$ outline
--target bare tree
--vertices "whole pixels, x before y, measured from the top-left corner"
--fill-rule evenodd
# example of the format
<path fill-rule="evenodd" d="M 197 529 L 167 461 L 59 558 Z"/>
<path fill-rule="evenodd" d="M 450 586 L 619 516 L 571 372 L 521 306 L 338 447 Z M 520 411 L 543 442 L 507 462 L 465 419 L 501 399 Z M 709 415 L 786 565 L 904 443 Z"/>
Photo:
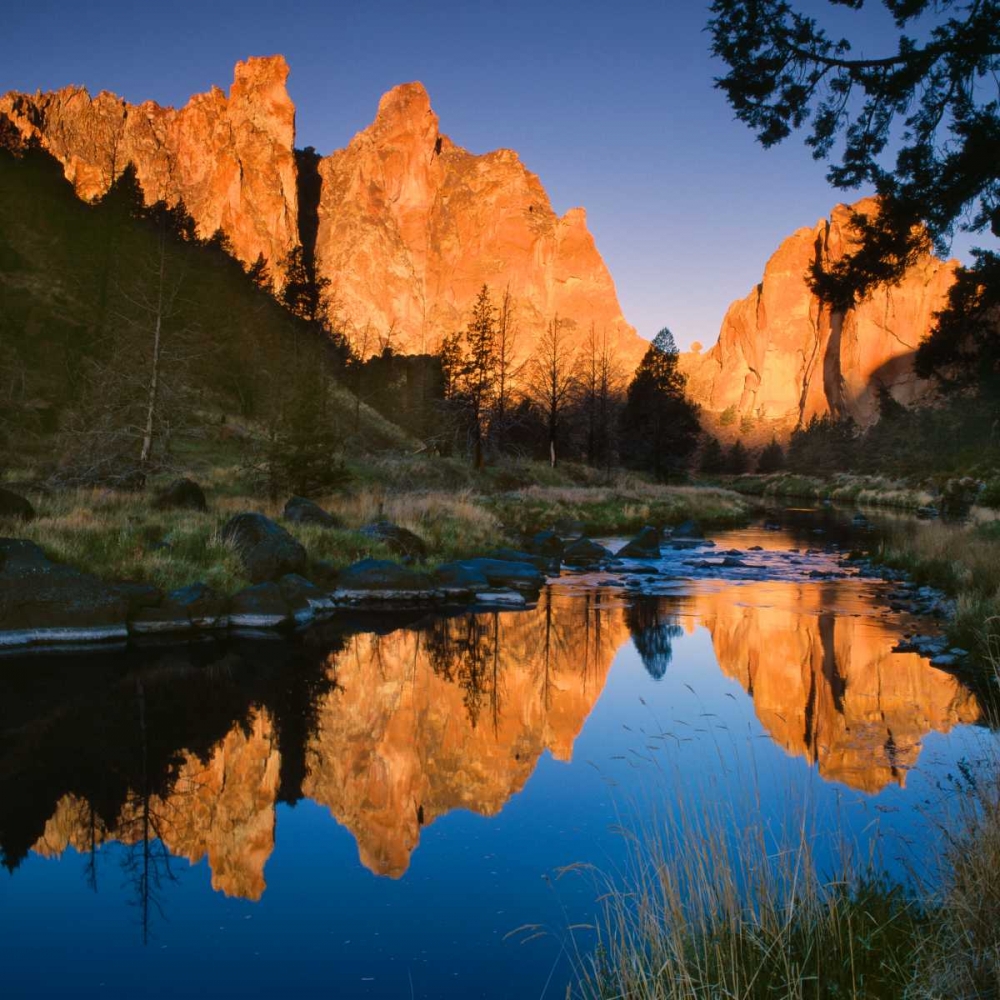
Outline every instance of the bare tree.
<path fill-rule="evenodd" d="M 609 340 L 606 328 L 599 334 L 592 322 L 584 348 L 581 369 L 581 401 L 586 428 L 586 451 L 588 464 L 596 468 L 604 468 L 609 471 L 614 459 L 614 430 L 624 388 L 625 377 L 614 347 Z"/>
<path fill-rule="evenodd" d="M 543 413 L 546 427 L 550 462 L 552 467 L 556 467 L 564 417 L 579 388 L 579 365 L 576 351 L 567 334 L 568 323 L 556 316 L 548 324 L 538 342 L 534 356 L 526 367 L 526 395 Z"/>
<path fill-rule="evenodd" d="M 493 354 L 494 376 L 494 390 L 493 411 L 490 423 L 497 452 L 504 454 L 514 388 L 521 369 L 515 364 L 518 336 L 518 329 L 515 312 L 515 302 L 507 285 L 497 311 Z"/>

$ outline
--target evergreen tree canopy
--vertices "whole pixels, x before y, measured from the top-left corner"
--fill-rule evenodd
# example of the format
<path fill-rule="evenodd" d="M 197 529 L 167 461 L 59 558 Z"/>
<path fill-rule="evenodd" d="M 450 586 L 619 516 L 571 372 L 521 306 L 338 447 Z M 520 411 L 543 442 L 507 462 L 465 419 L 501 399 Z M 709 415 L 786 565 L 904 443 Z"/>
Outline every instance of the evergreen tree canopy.
<path fill-rule="evenodd" d="M 724 454 L 719 440 L 713 436 L 708 439 L 703 450 L 700 463 L 700 472 L 707 474 L 713 474 L 723 472 L 725 468 Z"/>
<path fill-rule="evenodd" d="M 785 453 L 776 439 L 773 435 L 771 442 L 764 448 L 759 457 L 757 467 L 757 473 L 767 474 L 779 471 L 785 467 Z"/>
<path fill-rule="evenodd" d="M 627 397 L 621 420 L 622 443 L 621 448 L 623 460 L 628 466 L 653 472 L 658 477 L 684 466 L 696 444 L 700 430 L 696 408 L 685 396 L 686 378 L 678 368 L 678 352 L 672 333 L 664 327 L 657 335 L 639 365 L 627 391 Z"/>
<path fill-rule="evenodd" d="M 831 161 L 827 176 L 832 184 L 845 190 L 871 184 L 882 200 L 878 217 L 854 216 L 862 245 L 826 273 L 814 269 L 814 288 L 828 301 L 845 307 L 877 284 L 898 279 L 912 261 L 932 244 L 945 253 L 955 229 L 1000 235 L 1000 106 L 995 85 L 1000 68 L 1000 0 L 880 0 L 899 30 L 895 49 L 873 57 L 853 55 L 869 39 L 860 23 L 855 39 L 834 37 L 798 4 L 782 0 L 714 0 L 709 24 L 714 50 L 730 71 L 717 81 L 739 118 L 752 128 L 765 148 L 782 141 L 795 129 L 808 128 L 807 142 L 816 158 Z M 966 341 L 981 339 L 983 329 L 968 331 L 968 318 L 980 318 L 1000 301 L 1000 257 L 989 249 L 978 252 L 975 264 L 960 271 L 949 312 L 958 313 L 961 337 L 948 327 L 948 313 L 922 358 L 925 369 L 979 355 Z M 877 5 L 873 0 L 827 0 L 831 8 L 848 8 L 860 14 Z M 1000 355 L 993 344 L 991 360 Z"/>

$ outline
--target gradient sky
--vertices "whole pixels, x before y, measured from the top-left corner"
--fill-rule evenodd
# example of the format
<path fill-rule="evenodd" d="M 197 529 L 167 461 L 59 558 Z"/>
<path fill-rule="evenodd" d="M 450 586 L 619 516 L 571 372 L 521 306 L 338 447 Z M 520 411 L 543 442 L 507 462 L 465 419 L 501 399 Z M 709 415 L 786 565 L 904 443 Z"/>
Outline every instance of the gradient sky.
<path fill-rule="evenodd" d="M 0 90 L 48 90 L 72 83 L 111 90 L 134 102 L 148 99 L 175 106 L 215 84 L 228 89 L 237 59 L 281 52 L 291 64 L 289 88 L 297 107 L 297 144 L 328 153 L 371 122 L 381 93 L 400 82 L 419 80 L 426 85 L 445 134 L 475 153 L 510 146 L 541 179 L 557 211 L 583 205 L 596 242 L 615 279 L 625 316 L 647 338 L 668 324 L 681 346 L 714 344 L 726 306 L 749 292 L 781 239 L 801 226 L 811 226 L 835 204 L 854 197 L 831 189 L 799 137 L 765 152 L 712 85 L 724 68 L 710 57 L 706 4 L 700 0 L 532 2 L 341 0 L 123 2 L 119 0 L 35 1 L 5 8 L 0 39 Z M 861 15 L 841 11 L 835 22 L 864 26 L 864 54 L 880 53 L 892 29 L 879 10 Z M 810 6 L 827 10 L 824 0 L 809 0 Z"/>

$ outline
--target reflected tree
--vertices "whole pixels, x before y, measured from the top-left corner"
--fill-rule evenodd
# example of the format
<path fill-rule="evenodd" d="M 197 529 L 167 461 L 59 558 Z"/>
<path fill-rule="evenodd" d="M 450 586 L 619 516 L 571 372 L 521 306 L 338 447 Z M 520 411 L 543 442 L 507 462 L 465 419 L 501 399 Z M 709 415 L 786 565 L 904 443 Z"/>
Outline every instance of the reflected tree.
<path fill-rule="evenodd" d="M 674 616 L 668 613 L 662 602 L 655 598 L 640 598 L 627 611 L 626 618 L 634 645 L 646 670 L 653 679 L 658 680 L 663 678 L 672 659 L 672 642 L 683 633 Z"/>

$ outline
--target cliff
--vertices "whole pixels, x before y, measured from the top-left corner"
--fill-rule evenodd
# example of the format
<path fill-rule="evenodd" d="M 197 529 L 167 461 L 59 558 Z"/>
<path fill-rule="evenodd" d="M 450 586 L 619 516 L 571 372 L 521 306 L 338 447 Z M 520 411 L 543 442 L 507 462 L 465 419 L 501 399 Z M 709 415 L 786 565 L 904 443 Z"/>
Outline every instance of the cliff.
<path fill-rule="evenodd" d="M 316 253 L 320 274 L 329 279 L 335 309 L 356 336 L 368 326 L 371 351 L 390 330 L 394 348 L 411 353 L 436 350 L 443 336 L 465 326 L 472 303 L 484 282 L 498 295 L 507 287 L 517 302 L 522 356 L 527 355 L 540 330 L 557 315 L 567 323 L 573 340 L 581 344 L 592 322 L 598 332 L 605 331 L 623 359 L 634 365 L 648 346 L 624 320 L 611 277 L 587 228 L 585 211 L 578 208 L 557 217 L 538 178 L 523 165 L 515 152 L 503 149 L 478 156 L 466 151 L 442 134 L 426 90 L 417 82 L 396 87 L 382 98 L 374 123 L 320 163 L 321 188 Z"/>
<path fill-rule="evenodd" d="M 725 315 L 717 343 L 706 353 L 681 355 L 691 397 L 700 404 L 710 426 L 724 411 L 753 423 L 759 437 L 769 437 L 772 431 L 787 432 L 819 415 L 849 416 L 864 427 L 876 419 L 878 386 L 885 384 L 900 403 L 908 406 L 920 401 L 929 387 L 914 376 L 913 354 L 931 329 L 935 312 L 943 308 L 955 266 L 928 254 L 918 259 L 897 285 L 879 287 L 850 310 L 835 310 L 820 302 L 807 284 L 811 265 L 817 261 L 827 268 L 856 246 L 850 224 L 851 212 L 877 213 L 877 202 L 867 199 L 853 206 L 838 205 L 827 220 L 820 220 L 814 228 L 803 228 L 784 240 L 765 268 L 762 282 L 744 299 L 733 303 Z"/>
<path fill-rule="evenodd" d="M 289 68 L 281 55 L 238 62 L 228 97 L 218 88 L 192 98 L 180 111 L 149 101 L 135 105 L 105 91 L 92 98 L 85 88 L 67 87 L 53 93 L 32 95 L 9 93 L 0 98 L 0 111 L 14 123 L 25 139 L 35 139 L 62 164 L 67 178 L 85 201 L 101 198 L 130 162 L 134 164 L 146 203 L 183 203 L 196 222 L 199 235 L 207 238 L 221 228 L 229 237 L 237 258 L 250 263 L 260 254 L 277 263 L 298 240 L 297 185 L 294 151 L 295 109 L 285 87 Z"/>
<path fill-rule="evenodd" d="M 614 284 L 588 230 L 583 208 L 557 217 L 540 182 L 509 149 L 473 156 L 441 134 L 426 91 L 418 82 L 397 87 L 382 97 L 374 123 L 354 137 L 346 148 L 318 161 L 303 157 L 303 176 L 296 169 L 295 109 L 285 86 L 289 69 L 281 55 L 238 63 L 228 96 L 216 87 L 177 110 L 148 101 L 137 106 L 105 91 L 93 98 L 80 86 L 36 95 L 10 93 L 0 98 L 0 108 L 25 138 L 36 140 L 59 161 L 81 199 L 99 199 L 130 162 L 134 164 L 146 202 L 184 203 L 203 238 L 220 229 L 229 237 L 236 257 L 247 265 L 263 254 L 280 286 L 280 261 L 299 242 L 316 258 L 318 277 L 328 279 L 332 314 L 369 355 L 388 339 L 399 354 L 434 351 L 444 336 L 464 327 L 480 287 L 487 282 L 498 298 L 508 286 L 517 303 L 521 358 L 528 355 L 539 332 L 556 316 L 563 320 L 572 340 L 581 345 L 592 324 L 607 335 L 625 363 L 635 365 L 647 346 L 622 316 Z"/>

